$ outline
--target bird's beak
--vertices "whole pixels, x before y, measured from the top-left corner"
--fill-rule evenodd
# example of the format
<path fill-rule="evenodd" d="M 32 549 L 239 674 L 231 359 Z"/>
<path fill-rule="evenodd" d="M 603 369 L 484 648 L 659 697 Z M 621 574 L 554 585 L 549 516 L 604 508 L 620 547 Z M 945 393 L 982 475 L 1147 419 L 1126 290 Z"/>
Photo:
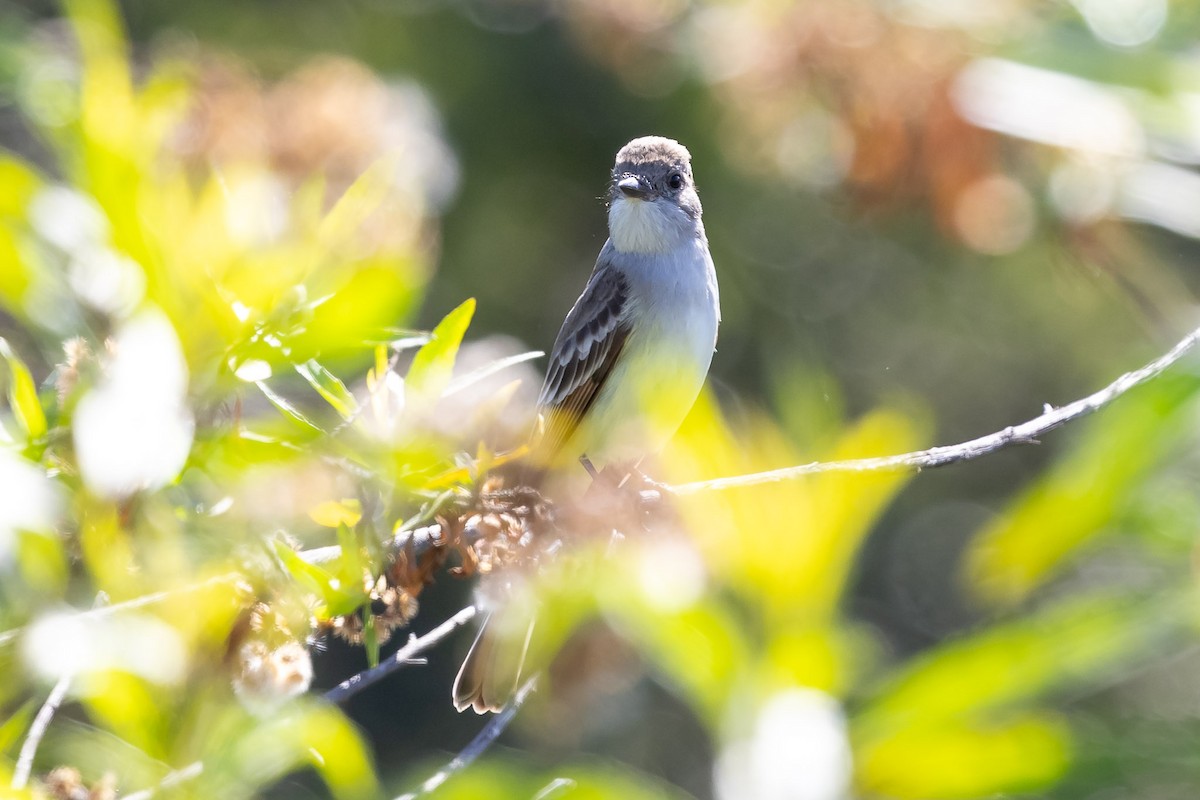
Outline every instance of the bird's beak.
<path fill-rule="evenodd" d="M 651 186 L 642 178 L 635 175 L 626 175 L 617 181 L 616 185 L 623 195 L 628 198 L 642 200 L 648 199 L 651 193 Z"/>

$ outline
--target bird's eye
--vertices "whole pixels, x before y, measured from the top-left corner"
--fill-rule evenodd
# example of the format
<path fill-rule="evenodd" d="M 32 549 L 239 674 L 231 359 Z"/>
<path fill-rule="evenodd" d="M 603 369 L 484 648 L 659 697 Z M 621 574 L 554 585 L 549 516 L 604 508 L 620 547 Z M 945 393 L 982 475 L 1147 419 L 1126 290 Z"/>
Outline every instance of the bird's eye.
<path fill-rule="evenodd" d="M 681 188 L 684 182 L 681 174 L 677 172 L 670 174 L 668 181 L 668 186 L 673 190 L 677 190 Z"/>

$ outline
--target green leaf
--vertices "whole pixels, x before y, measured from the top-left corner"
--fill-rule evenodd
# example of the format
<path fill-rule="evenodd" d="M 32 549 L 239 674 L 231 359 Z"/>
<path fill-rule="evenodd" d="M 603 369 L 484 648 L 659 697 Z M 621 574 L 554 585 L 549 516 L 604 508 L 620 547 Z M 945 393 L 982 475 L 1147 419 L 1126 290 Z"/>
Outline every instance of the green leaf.
<path fill-rule="evenodd" d="M 38 439 L 45 434 L 47 429 L 46 419 L 37 394 L 36 386 L 26 365 L 12 350 L 5 339 L 0 338 L 0 354 L 8 364 L 10 376 L 8 391 L 9 402 L 18 421 L 30 440 Z"/>
<path fill-rule="evenodd" d="M 316 565 L 306 561 L 294 550 L 281 540 L 274 543 L 276 553 L 290 574 L 320 597 L 323 602 L 323 607 L 319 613 L 331 617 L 352 613 L 366 600 L 361 580 L 349 583 Z"/>
<path fill-rule="evenodd" d="M 438 399 L 449 385 L 458 351 L 475 310 L 476 302 L 474 298 L 470 298 L 448 314 L 433 330 L 431 340 L 420 349 L 415 356 L 406 378 L 406 405 L 424 408 Z"/>
<path fill-rule="evenodd" d="M 380 658 L 380 645 L 370 603 L 363 605 L 361 610 L 363 625 L 363 644 L 369 669 L 378 666 Z"/>
<path fill-rule="evenodd" d="M 287 400 L 275 392 L 263 381 L 256 382 L 256 384 L 270 402 L 279 410 L 291 419 L 316 431 L 323 432 L 321 428 Z"/>
<path fill-rule="evenodd" d="M 320 304 L 312 308 L 311 317 L 300 327 L 286 334 L 285 341 L 297 362 L 320 356 L 328 364 L 330 354 L 361 351 L 364 345 L 389 342 L 397 337 L 392 332 L 396 322 L 404 318 L 414 306 L 425 278 L 422 265 L 414 261 L 379 258 L 355 263 L 350 277 L 332 289 Z"/>
<path fill-rule="evenodd" d="M 296 371 L 307 380 L 312 387 L 333 407 L 344 420 L 349 421 L 355 417 L 360 409 L 353 395 L 341 381 L 313 358 L 306 362 L 295 366 Z"/>

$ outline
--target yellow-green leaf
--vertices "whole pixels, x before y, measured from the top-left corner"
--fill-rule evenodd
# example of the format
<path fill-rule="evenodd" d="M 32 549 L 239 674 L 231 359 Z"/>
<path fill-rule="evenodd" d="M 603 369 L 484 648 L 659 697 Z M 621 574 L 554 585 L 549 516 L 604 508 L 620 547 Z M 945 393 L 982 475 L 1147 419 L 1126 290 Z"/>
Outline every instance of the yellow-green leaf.
<path fill-rule="evenodd" d="M 311 519 L 319 525 L 331 528 L 337 528 L 342 525 L 354 526 L 362 517 L 361 503 L 356 499 L 348 498 L 340 501 L 326 501 L 314 507 L 308 512 Z"/>
<path fill-rule="evenodd" d="M 7 342 L 0 337 L 0 355 L 6 360 L 9 370 L 8 400 L 19 423 L 30 440 L 36 439 L 44 435 L 47 429 L 46 419 L 37 394 L 36 386 L 26 365 L 12 350 Z"/>
<path fill-rule="evenodd" d="M 433 330 L 431 340 L 418 351 L 409 370 L 406 380 L 406 403 L 410 406 L 425 406 L 439 398 L 450 382 L 458 351 L 477 304 L 474 298 L 470 298 L 448 314 Z"/>
<path fill-rule="evenodd" d="M 1060 719 L 1047 715 L 1024 715 L 1001 723 L 968 723 L 928 728 L 909 728 L 883 739 L 856 747 L 856 775 L 858 787 L 864 796 L 934 800 L 948 800 L 993 796 L 999 793 L 1031 791 L 1048 785 L 1060 777 L 1068 766 L 1072 750 L 1070 731 Z"/>

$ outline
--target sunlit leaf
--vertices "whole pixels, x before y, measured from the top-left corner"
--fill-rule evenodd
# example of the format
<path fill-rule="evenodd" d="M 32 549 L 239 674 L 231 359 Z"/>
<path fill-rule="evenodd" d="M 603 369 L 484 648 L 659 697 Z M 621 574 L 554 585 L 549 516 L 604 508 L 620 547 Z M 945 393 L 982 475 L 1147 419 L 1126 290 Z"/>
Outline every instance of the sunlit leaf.
<path fill-rule="evenodd" d="M 472 297 L 449 313 L 433 330 L 431 340 L 418 351 L 406 377 L 406 402 L 409 407 L 427 406 L 441 396 L 450 382 L 459 347 L 475 310 L 475 301 Z"/>
<path fill-rule="evenodd" d="M 300 329 L 288 335 L 288 344 L 297 360 L 305 360 L 331 353 L 342 353 L 348 350 L 361 352 L 364 347 L 393 340 L 390 329 L 410 313 L 424 279 L 417 264 L 385 259 L 357 263 L 349 276 L 330 293 L 327 300 L 313 309 L 311 319 Z"/>
<path fill-rule="evenodd" d="M 296 365 L 296 369 L 325 400 L 331 405 L 344 420 L 351 420 L 357 415 L 359 406 L 353 395 L 339 379 L 314 360 L 310 360 L 303 364 Z"/>
<path fill-rule="evenodd" d="M 308 512 L 311 519 L 318 524 L 330 528 L 337 528 L 344 525 L 353 526 L 361 519 L 362 513 L 361 504 L 357 499 L 350 498 L 337 501 L 326 501 L 314 507 Z"/>

